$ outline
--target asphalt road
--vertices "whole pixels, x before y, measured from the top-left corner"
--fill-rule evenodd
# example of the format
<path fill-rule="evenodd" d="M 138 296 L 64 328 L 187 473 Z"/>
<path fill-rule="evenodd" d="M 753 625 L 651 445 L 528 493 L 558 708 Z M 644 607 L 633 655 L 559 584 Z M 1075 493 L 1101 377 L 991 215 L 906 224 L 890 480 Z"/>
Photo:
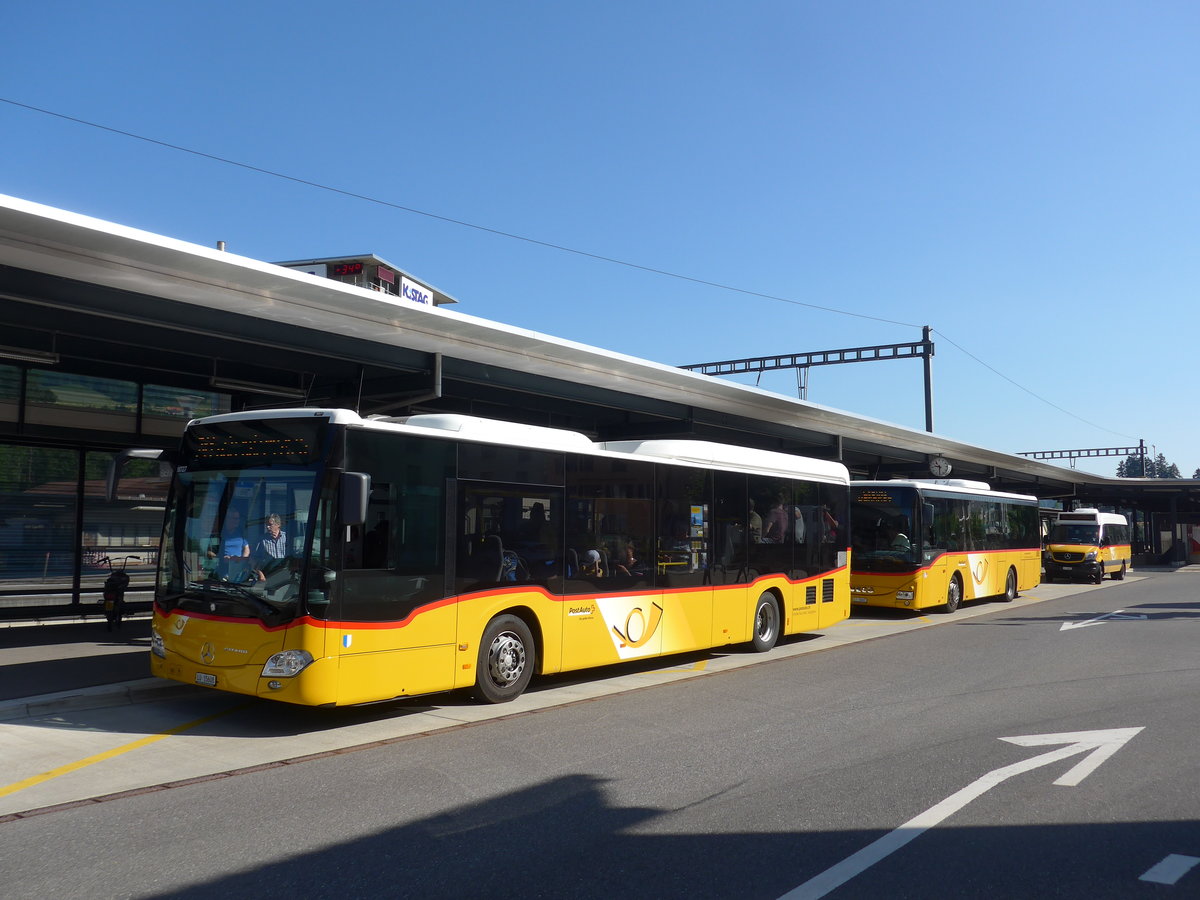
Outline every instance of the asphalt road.
<path fill-rule="evenodd" d="M 785 654 L 751 665 L 617 693 L 574 694 L 578 682 L 550 683 L 535 694 L 549 700 L 489 719 L 463 706 L 405 704 L 331 713 L 250 704 L 208 695 L 9 727 L 7 748 L 24 738 L 32 754 L 56 727 L 139 766 L 172 787 L 83 802 L 2 823 L 5 881 L 14 897 L 321 896 L 459 897 L 494 893 L 531 897 L 1088 897 L 1200 897 L 1200 660 L 1200 577 L 1163 574 L 1087 590 L 1064 589 L 1042 603 L 990 604 L 981 613 L 815 653 Z M 223 774 L 224 745 L 246 747 L 286 739 L 306 756 Z M 47 780 L 112 776 L 112 791 L 125 783 L 80 743 L 77 763 L 43 771 Z M 380 740 L 398 718 L 441 723 Z M 165 734 L 168 722 L 200 722 L 188 733 Z M 348 729 L 363 739 L 356 750 L 335 737 Z M 679 666 L 703 667 L 708 658 L 691 657 Z"/>

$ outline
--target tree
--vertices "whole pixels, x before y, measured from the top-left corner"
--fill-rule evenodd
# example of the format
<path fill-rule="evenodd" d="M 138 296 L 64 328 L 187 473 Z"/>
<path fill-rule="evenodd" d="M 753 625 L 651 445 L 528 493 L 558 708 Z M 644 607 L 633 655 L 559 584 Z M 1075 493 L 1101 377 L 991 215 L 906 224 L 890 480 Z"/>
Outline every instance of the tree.
<path fill-rule="evenodd" d="M 1175 479 L 1182 478 L 1178 465 L 1168 462 L 1163 454 L 1159 453 L 1154 458 L 1146 457 L 1143 465 L 1143 457 L 1136 455 L 1130 455 L 1117 466 L 1116 477 L 1131 478 L 1138 478 L 1145 477 L 1152 478 Z M 1200 478 L 1200 468 L 1195 477 Z"/>

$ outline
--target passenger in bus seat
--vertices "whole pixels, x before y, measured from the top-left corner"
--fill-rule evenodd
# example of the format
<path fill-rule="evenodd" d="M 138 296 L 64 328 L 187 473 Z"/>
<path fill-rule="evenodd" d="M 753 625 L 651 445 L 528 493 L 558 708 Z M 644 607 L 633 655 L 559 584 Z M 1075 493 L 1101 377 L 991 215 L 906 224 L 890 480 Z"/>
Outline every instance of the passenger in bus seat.
<path fill-rule="evenodd" d="M 647 571 L 646 565 L 636 556 L 634 545 L 630 543 L 626 543 L 623 548 L 618 551 L 614 558 L 614 567 L 616 572 L 623 575 L 632 576 L 644 575 Z"/>
<path fill-rule="evenodd" d="M 756 510 L 754 501 L 752 499 L 748 501 L 748 526 L 750 541 L 752 543 L 760 543 L 762 539 L 763 529 L 763 522 L 761 517 Z"/>
<path fill-rule="evenodd" d="M 782 543 L 786 540 L 788 527 L 788 512 L 786 508 L 785 499 L 783 493 L 776 493 L 766 517 L 762 534 L 762 542 L 767 543 Z"/>
<path fill-rule="evenodd" d="M 583 554 L 581 562 L 581 572 L 583 576 L 597 578 L 604 577 L 604 572 L 600 552 L 595 549 L 590 549 Z"/>

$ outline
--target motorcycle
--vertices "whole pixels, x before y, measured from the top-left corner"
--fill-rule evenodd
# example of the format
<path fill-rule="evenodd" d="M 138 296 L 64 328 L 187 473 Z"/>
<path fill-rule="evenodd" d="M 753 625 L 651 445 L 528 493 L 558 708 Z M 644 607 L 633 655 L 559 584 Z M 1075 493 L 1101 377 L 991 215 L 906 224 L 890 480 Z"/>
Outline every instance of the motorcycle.
<path fill-rule="evenodd" d="M 131 578 L 125 571 L 129 560 L 140 561 L 139 556 L 126 556 L 121 559 L 119 569 L 114 567 L 113 559 L 105 557 L 98 562 L 108 565 L 110 573 L 104 583 L 101 604 L 105 613 L 107 631 L 120 630 L 124 607 L 124 596 Z"/>

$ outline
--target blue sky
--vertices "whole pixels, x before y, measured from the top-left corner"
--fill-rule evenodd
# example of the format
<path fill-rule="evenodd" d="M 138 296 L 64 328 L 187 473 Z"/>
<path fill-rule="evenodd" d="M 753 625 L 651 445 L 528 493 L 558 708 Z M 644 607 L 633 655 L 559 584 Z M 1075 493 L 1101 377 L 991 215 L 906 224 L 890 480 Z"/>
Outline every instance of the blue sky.
<path fill-rule="evenodd" d="M 1192 2 L 625 2 L 240 2 L 103 4 L 45 0 L 22 8 L 19 28 L 6 29 L 0 61 L 0 97 L 427 213 L 441 219 L 310 187 L 0 102 L 0 192 L 139 228 L 269 261 L 373 251 L 460 299 L 463 312 L 657 361 L 678 364 L 920 340 L 922 325 L 934 327 L 934 430 L 953 438 L 1007 452 L 1125 446 L 1143 438 L 1188 476 L 1200 466 L 1200 419 L 1193 412 L 1200 232 L 1200 6 Z M 924 426 L 921 364 L 913 359 L 812 369 L 809 400 L 918 429 Z M 795 396 L 794 372 L 764 373 L 760 386 Z M 1118 459 L 1080 461 L 1080 468 L 1112 475 Z"/>

